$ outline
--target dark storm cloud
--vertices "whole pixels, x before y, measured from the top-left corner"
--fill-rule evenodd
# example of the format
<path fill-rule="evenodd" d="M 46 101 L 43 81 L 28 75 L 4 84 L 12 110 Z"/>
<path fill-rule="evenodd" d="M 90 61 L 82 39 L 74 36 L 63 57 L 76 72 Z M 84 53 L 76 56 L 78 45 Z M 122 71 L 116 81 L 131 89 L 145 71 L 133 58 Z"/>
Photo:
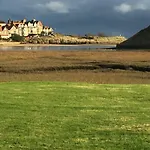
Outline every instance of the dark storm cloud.
<path fill-rule="evenodd" d="M 0 0 L 0 20 L 7 20 L 8 18 L 17 19 L 27 18 L 28 19 L 36 18 L 43 21 L 46 25 L 50 25 L 55 28 L 57 32 L 80 34 L 89 33 L 94 33 L 103 32 L 110 35 L 119 35 L 121 34 L 126 36 L 130 36 L 142 28 L 148 26 L 150 22 L 149 23 L 150 18 L 148 14 L 150 10 L 150 2 L 147 0 L 137 1 L 139 0 L 79 0 L 74 1 L 72 0 L 12 0 L 14 1 L 6 0 Z"/>

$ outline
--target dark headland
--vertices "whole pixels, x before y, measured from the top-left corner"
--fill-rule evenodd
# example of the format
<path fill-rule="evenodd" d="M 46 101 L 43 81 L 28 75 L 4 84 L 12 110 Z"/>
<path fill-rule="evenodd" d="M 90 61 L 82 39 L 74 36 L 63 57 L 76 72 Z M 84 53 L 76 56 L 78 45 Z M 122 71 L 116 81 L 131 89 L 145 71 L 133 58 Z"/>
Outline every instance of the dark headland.
<path fill-rule="evenodd" d="M 143 29 L 134 35 L 130 38 L 123 42 L 119 44 L 118 43 L 116 48 L 119 49 L 150 49 L 150 26 L 146 27 L 148 28 Z"/>

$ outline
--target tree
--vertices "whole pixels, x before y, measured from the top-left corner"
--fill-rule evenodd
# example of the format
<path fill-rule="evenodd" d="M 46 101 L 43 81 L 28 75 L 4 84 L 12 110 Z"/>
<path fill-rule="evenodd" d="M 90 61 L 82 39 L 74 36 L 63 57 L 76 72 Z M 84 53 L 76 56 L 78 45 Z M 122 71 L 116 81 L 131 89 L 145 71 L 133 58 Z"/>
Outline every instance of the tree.
<path fill-rule="evenodd" d="M 87 39 L 94 39 L 94 35 L 90 33 L 87 34 L 86 33 L 84 37 Z"/>
<path fill-rule="evenodd" d="M 17 34 L 13 34 L 11 37 L 12 41 L 19 42 L 23 42 L 24 41 L 24 37 Z"/>
<path fill-rule="evenodd" d="M 46 36 L 46 32 L 44 31 L 42 31 L 40 35 L 41 36 Z"/>

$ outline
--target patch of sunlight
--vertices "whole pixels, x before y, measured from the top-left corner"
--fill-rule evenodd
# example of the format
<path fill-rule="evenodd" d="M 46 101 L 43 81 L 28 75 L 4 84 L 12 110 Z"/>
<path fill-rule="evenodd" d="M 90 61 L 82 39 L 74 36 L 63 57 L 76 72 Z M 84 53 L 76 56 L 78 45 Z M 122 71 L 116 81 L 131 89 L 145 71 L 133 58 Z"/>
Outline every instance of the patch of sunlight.
<path fill-rule="evenodd" d="M 68 116 L 70 117 L 65 117 L 60 119 L 61 122 L 66 122 L 72 120 L 76 119 L 75 118 L 75 117 Z"/>
<path fill-rule="evenodd" d="M 135 94 L 137 93 L 138 95 L 138 92 L 131 89 L 127 91 L 128 93 Z"/>
<path fill-rule="evenodd" d="M 23 99 L 25 97 L 21 96 L 16 96 L 15 99 Z"/>
<path fill-rule="evenodd" d="M 44 91 L 46 89 L 42 88 L 39 88 L 36 90 L 40 91 Z"/>
<path fill-rule="evenodd" d="M 45 91 L 46 90 L 51 91 L 57 89 L 55 88 L 39 88 L 36 90 L 41 91 Z"/>
<path fill-rule="evenodd" d="M 138 125 L 130 125 L 132 126 L 124 125 L 120 126 L 116 125 L 114 127 L 110 127 L 106 126 L 99 127 L 95 128 L 97 127 L 92 127 L 91 130 L 98 131 L 107 131 L 122 130 L 135 132 L 139 132 L 143 131 L 141 132 L 145 131 L 149 133 L 150 133 L 150 124 L 146 124 L 140 125 L 142 124 Z"/>
<path fill-rule="evenodd" d="M 114 97 L 113 100 L 113 102 L 116 102 L 117 104 L 121 104 L 125 102 L 126 100 L 126 98 L 121 97 L 117 96 L 119 97 Z"/>
<path fill-rule="evenodd" d="M 21 89 L 19 89 L 13 88 L 14 91 L 18 91 L 19 92 L 23 90 Z"/>
<path fill-rule="evenodd" d="M 123 87 L 108 87 L 105 89 L 109 89 L 111 91 L 115 91 L 124 90 L 128 90 L 126 91 L 133 89 L 131 87 L 127 87 L 121 86 Z"/>
<path fill-rule="evenodd" d="M 70 87 L 74 88 L 78 88 L 89 89 L 94 89 L 99 88 L 97 86 L 93 85 L 71 85 Z"/>
<path fill-rule="evenodd" d="M 99 140 L 101 138 L 97 137 L 93 137 L 90 139 L 95 140 Z"/>
<path fill-rule="evenodd" d="M 118 91 L 123 89 L 120 87 L 121 88 L 117 87 L 111 87 L 109 88 L 105 88 L 108 89 L 111 91 Z"/>
<path fill-rule="evenodd" d="M 98 100 L 107 100 L 107 97 L 98 97 Z M 95 100 L 95 98 L 90 98 L 93 100 Z"/>
<path fill-rule="evenodd" d="M 73 141 L 81 143 L 86 143 L 90 140 L 87 138 L 75 138 L 77 139 L 73 139 Z"/>
<path fill-rule="evenodd" d="M 148 84 L 143 84 L 145 85 L 141 85 L 139 86 L 146 87 L 150 87 L 150 85 Z"/>
<path fill-rule="evenodd" d="M 125 99 L 126 101 L 126 98 L 120 97 L 115 97 L 114 100 L 118 102 L 122 102 L 123 100 L 123 103 Z"/>
<path fill-rule="evenodd" d="M 19 93 L 25 94 L 29 94 L 30 93 L 26 91 L 23 91 Z"/>
<path fill-rule="evenodd" d="M 127 126 L 123 125 L 119 128 L 122 129 L 129 131 L 145 131 L 150 132 L 150 124 L 141 124 L 137 125 Z"/>
<path fill-rule="evenodd" d="M 103 126 L 104 127 L 94 128 L 92 126 L 92 130 L 97 131 L 111 131 L 119 129 L 118 128 L 118 126 L 111 127 Z"/>
<path fill-rule="evenodd" d="M 134 117 L 130 117 L 124 116 L 125 117 L 121 117 L 119 120 L 123 122 L 126 122 L 131 120 L 135 120 L 135 118 Z"/>
<path fill-rule="evenodd" d="M 54 85 L 48 84 L 49 85 L 45 84 L 47 85 L 40 85 L 37 87 L 41 88 L 54 87 Z"/>
<path fill-rule="evenodd" d="M 110 108 L 120 108 L 118 109 L 123 108 L 125 107 L 121 105 L 110 105 Z M 118 112 L 119 112 L 119 111 L 118 110 Z M 120 110 L 120 112 L 121 112 L 121 111 Z"/>
<path fill-rule="evenodd" d="M 93 112 L 98 113 L 99 112 L 103 112 L 105 110 L 100 110 L 92 109 L 94 110 L 90 109 L 87 109 L 89 110 L 83 109 L 85 110 L 79 110 L 82 112 L 88 112 L 86 113 L 90 112 L 88 113 L 92 112 L 93 114 Z"/>
<path fill-rule="evenodd" d="M 116 91 L 122 90 L 120 88 L 112 87 L 110 88 L 106 88 L 107 90 L 115 92 Z"/>
<path fill-rule="evenodd" d="M 102 105 L 104 103 L 105 104 L 108 99 L 106 98 L 108 97 L 88 97 L 88 94 L 87 96 L 90 101 L 96 101 L 95 104 L 97 103 L 97 104 L 101 103 Z"/>

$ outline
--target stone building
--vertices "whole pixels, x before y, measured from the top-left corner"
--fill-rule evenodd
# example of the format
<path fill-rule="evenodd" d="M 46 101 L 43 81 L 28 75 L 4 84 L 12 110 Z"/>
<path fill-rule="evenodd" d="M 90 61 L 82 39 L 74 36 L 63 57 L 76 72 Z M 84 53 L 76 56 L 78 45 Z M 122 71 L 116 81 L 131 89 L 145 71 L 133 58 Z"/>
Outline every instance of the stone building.
<path fill-rule="evenodd" d="M 53 29 L 50 27 L 44 26 L 42 22 L 40 21 L 38 21 L 34 19 L 30 21 L 28 21 L 25 19 L 24 19 L 20 21 L 14 21 L 9 19 L 7 23 L 1 21 L 0 24 L 1 28 L 0 35 L 2 38 L 2 32 L 5 32 L 6 35 L 6 29 L 8 34 L 6 37 L 10 38 L 12 34 L 18 34 L 18 35 L 26 37 L 32 35 L 30 36 L 35 35 L 39 35 L 43 33 L 45 34 L 43 35 L 48 35 L 52 33 L 53 33 Z M 5 31 L 3 31 L 4 29 Z"/>
<path fill-rule="evenodd" d="M 6 26 L 1 26 L 0 24 L 0 38 L 5 39 L 11 38 L 10 37 L 10 35 L 8 30 Z"/>

